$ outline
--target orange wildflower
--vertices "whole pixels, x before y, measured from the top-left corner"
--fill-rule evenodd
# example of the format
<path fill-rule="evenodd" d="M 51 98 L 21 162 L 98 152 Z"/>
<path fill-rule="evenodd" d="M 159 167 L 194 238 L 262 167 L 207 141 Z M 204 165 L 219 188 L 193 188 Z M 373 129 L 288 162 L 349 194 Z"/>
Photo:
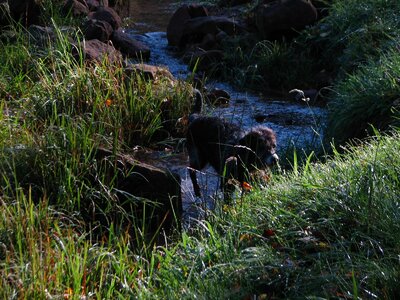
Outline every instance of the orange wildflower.
<path fill-rule="evenodd" d="M 251 191 L 252 187 L 249 183 L 245 182 L 242 183 L 242 188 L 247 191 Z"/>

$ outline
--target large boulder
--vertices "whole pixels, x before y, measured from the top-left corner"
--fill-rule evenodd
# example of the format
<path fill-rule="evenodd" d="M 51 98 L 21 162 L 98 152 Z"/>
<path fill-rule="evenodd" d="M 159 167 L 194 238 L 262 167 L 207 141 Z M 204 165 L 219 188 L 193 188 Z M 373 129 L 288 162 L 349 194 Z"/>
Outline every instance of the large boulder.
<path fill-rule="evenodd" d="M 113 44 L 123 55 L 128 57 L 146 61 L 150 59 L 150 48 L 143 43 L 134 39 L 128 34 L 120 30 L 115 30 L 111 36 L 111 40 Z"/>
<path fill-rule="evenodd" d="M 100 20 L 94 19 L 89 19 L 83 24 L 82 29 L 83 32 L 86 39 L 89 40 L 93 39 L 97 39 L 103 42 L 107 42 L 110 38 L 113 32 L 113 28 L 112 27 L 108 22 Z"/>
<path fill-rule="evenodd" d="M 136 208 L 135 215 L 145 218 L 144 222 L 147 230 L 151 233 L 155 233 L 161 228 L 170 233 L 173 228 L 179 228 L 182 215 L 182 206 L 180 181 L 180 176 L 176 173 L 138 162 L 129 162 L 131 172 L 118 183 L 118 190 L 124 192 L 120 194 L 119 199 L 123 201 L 125 207 L 129 208 L 129 195 L 150 200 L 152 202 L 141 202 L 142 206 L 133 203 L 132 207 Z"/>
<path fill-rule="evenodd" d="M 98 7 L 96 11 L 92 12 L 88 15 L 89 19 L 94 19 L 104 21 L 109 23 L 112 27 L 115 30 L 121 27 L 122 23 L 122 21 L 119 15 L 112 8 L 108 7 Z"/>
<path fill-rule="evenodd" d="M 291 37 L 299 31 L 303 29 L 308 25 L 313 24 L 317 19 L 317 10 L 309 0 L 281 0 L 279 1 L 274 1 L 267 4 L 262 4 L 256 7 L 254 13 L 254 22 L 262 38 L 267 39 L 279 39 L 285 36 Z"/>
<path fill-rule="evenodd" d="M 167 37 L 169 45 L 174 46 L 180 46 L 183 34 L 186 24 L 189 20 L 193 18 L 207 16 L 208 14 L 207 10 L 204 6 L 190 5 L 183 5 L 177 9 L 169 21 L 167 28 Z"/>
<path fill-rule="evenodd" d="M 71 13 L 73 16 L 87 16 L 89 13 L 89 8 L 85 0 L 66 0 L 63 7 L 63 11 L 66 15 L 67 14 Z"/>
<path fill-rule="evenodd" d="M 169 170 L 153 166 L 139 161 L 127 155 L 113 155 L 112 151 L 105 149 L 99 149 L 96 154 L 96 160 L 104 167 L 110 178 L 114 178 L 115 188 L 118 198 L 118 205 L 124 209 L 130 215 L 144 223 L 144 227 L 149 235 L 151 237 L 161 229 L 171 233 L 174 228 L 180 228 L 180 223 L 182 215 L 181 180 L 179 175 Z"/>
<path fill-rule="evenodd" d="M 94 39 L 95 40 L 85 40 L 82 47 L 80 47 L 83 55 L 84 60 L 88 61 L 92 61 L 101 62 L 106 59 L 111 63 L 116 63 L 122 61 L 122 57 L 121 53 L 112 46 L 112 45 L 104 43 L 98 40 Z M 79 46 L 75 47 L 74 56 L 78 58 L 79 54 L 77 50 Z"/>
<path fill-rule="evenodd" d="M 199 17 L 193 18 L 187 21 L 185 26 L 183 30 L 180 42 L 180 47 L 189 43 L 199 43 L 203 41 L 204 37 L 209 36 L 214 36 L 214 37 L 222 31 L 223 32 L 230 36 L 235 34 L 244 32 L 244 30 L 238 23 L 231 19 L 226 17 L 220 16 L 207 16 L 203 17 Z"/>

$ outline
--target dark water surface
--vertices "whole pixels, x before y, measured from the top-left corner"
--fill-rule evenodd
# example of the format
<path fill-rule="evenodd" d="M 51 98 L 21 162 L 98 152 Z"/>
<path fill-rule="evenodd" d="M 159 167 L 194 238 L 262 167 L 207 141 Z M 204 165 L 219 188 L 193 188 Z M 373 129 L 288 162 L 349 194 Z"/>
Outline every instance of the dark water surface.
<path fill-rule="evenodd" d="M 228 107 L 212 109 L 209 113 L 231 120 L 246 129 L 259 124 L 255 120 L 255 116 L 266 116 L 261 124 L 270 127 L 276 132 L 278 141 L 278 153 L 284 151 L 289 146 L 294 146 L 299 150 L 305 147 L 312 147 L 319 148 L 322 138 L 324 121 L 326 117 L 326 109 L 318 107 L 310 107 L 304 102 L 295 103 L 273 99 L 267 95 L 258 95 L 237 90 L 230 85 L 222 82 L 208 83 L 208 88 L 220 88 L 230 92 L 231 100 Z M 185 79 L 190 73 L 187 66 L 182 62 L 168 46 L 166 35 L 166 29 L 170 18 L 175 10 L 182 2 L 159 0 L 132 0 L 125 2 L 125 6 L 117 9 L 121 16 L 129 18 L 125 31 L 149 46 L 151 50 L 151 56 L 149 64 L 167 67 L 176 78 Z M 185 154 L 172 155 L 164 153 L 151 153 L 148 158 L 155 165 L 166 166 L 180 174 L 182 179 L 182 194 L 186 222 L 200 213 L 202 207 L 213 207 L 215 196 L 218 191 L 218 178 L 212 168 L 208 168 L 199 173 L 198 178 L 204 194 L 203 199 L 197 199 L 193 195 L 193 188 L 186 169 L 187 163 L 187 158 Z"/>
<path fill-rule="evenodd" d="M 176 9 L 180 6 L 183 1 L 159 0 L 126 0 L 124 1 L 118 1 L 116 9 L 120 16 L 126 21 L 125 23 L 132 29 L 139 33 L 143 33 L 161 31 L 166 31 L 167 26 L 170 18 Z"/>

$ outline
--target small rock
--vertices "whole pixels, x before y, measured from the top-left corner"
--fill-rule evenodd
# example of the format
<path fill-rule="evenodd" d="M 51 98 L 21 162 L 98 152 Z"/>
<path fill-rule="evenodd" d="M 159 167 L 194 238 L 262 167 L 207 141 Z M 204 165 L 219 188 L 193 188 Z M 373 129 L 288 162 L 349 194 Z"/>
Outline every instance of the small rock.
<path fill-rule="evenodd" d="M 44 27 L 37 25 L 32 25 L 28 27 L 29 37 L 29 41 L 41 47 L 45 47 L 50 45 L 56 40 L 56 36 L 52 28 L 50 27 Z"/>

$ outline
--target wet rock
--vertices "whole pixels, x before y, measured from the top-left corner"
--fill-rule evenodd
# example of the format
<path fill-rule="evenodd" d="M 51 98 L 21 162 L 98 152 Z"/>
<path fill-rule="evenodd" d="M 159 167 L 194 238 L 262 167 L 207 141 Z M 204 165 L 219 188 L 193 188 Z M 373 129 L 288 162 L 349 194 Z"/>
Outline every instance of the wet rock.
<path fill-rule="evenodd" d="M 63 7 L 63 11 L 66 15 L 67 14 L 71 13 L 73 16 L 87 16 L 89 13 L 89 8 L 85 0 L 66 0 Z"/>
<path fill-rule="evenodd" d="M 167 28 L 167 37 L 169 45 L 174 46 L 181 46 L 181 41 L 186 24 L 190 19 L 200 17 L 207 16 L 208 14 L 207 10 L 204 6 L 190 5 L 183 5 L 177 9 L 169 21 Z"/>
<path fill-rule="evenodd" d="M 285 36 L 291 37 L 308 25 L 313 24 L 317 19 L 317 11 L 310 1 L 304 0 L 289 0 L 285 1 L 275 1 L 268 4 L 262 4 L 256 7 L 254 13 L 255 24 L 262 38 L 269 39 L 279 39 Z"/>
<path fill-rule="evenodd" d="M 128 57 L 146 61 L 150 59 L 150 48 L 143 43 L 134 39 L 128 34 L 120 30 L 115 30 L 111 36 L 111 39 L 115 47 L 122 52 L 123 55 Z"/>
<path fill-rule="evenodd" d="M 265 119 L 264 121 L 272 122 L 276 124 L 278 124 L 282 126 L 290 126 L 295 125 L 299 126 L 301 125 L 308 124 L 308 122 L 307 121 L 303 119 L 295 113 L 289 113 L 277 112 L 275 113 L 267 114 Z"/>
<path fill-rule="evenodd" d="M 107 58 L 110 63 L 114 63 L 122 61 L 122 54 L 111 45 L 102 42 L 98 40 L 94 39 L 95 40 L 89 40 L 84 42 L 82 52 L 83 50 L 83 56 L 86 61 L 94 61 L 101 62 Z M 75 47 L 74 57 L 77 57 L 78 53 Z"/>
<path fill-rule="evenodd" d="M 215 106 L 224 106 L 228 105 L 230 100 L 230 96 L 229 93 L 224 90 L 215 88 L 206 94 L 206 100 L 210 103 Z"/>
<path fill-rule="evenodd" d="M 89 19 L 95 19 L 107 22 L 111 25 L 114 30 L 115 30 L 121 27 L 122 21 L 118 14 L 112 8 L 108 7 L 99 7 L 96 11 L 89 13 Z"/>
<path fill-rule="evenodd" d="M 236 99 L 235 103 L 238 104 L 243 104 L 247 103 L 247 99 L 243 98 L 239 99 Z"/>
<path fill-rule="evenodd" d="M 180 228 L 180 223 L 182 214 L 181 183 L 180 176 L 169 170 L 149 165 L 136 160 L 126 155 L 113 155 L 111 151 L 104 149 L 99 149 L 96 154 L 96 160 L 104 165 L 110 178 L 116 178 L 115 188 L 118 192 L 118 200 L 121 207 L 131 215 L 137 218 L 144 218 L 145 228 L 151 236 L 161 228 L 171 232 L 173 228 Z M 144 201 L 143 198 L 151 201 Z"/>
<path fill-rule="evenodd" d="M 133 75 L 139 74 L 143 76 L 146 80 L 156 80 L 162 77 L 167 78 L 173 81 L 175 80 L 173 76 L 170 72 L 170 71 L 165 68 L 160 67 L 146 64 L 131 64 L 124 68 L 124 73 L 129 77 L 135 76 Z"/>
<path fill-rule="evenodd" d="M 85 37 L 88 40 L 95 39 L 99 40 L 103 42 L 107 42 L 110 38 L 113 32 L 113 28 L 112 27 L 108 22 L 95 19 L 88 19 L 84 24 L 82 29 Z"/>

